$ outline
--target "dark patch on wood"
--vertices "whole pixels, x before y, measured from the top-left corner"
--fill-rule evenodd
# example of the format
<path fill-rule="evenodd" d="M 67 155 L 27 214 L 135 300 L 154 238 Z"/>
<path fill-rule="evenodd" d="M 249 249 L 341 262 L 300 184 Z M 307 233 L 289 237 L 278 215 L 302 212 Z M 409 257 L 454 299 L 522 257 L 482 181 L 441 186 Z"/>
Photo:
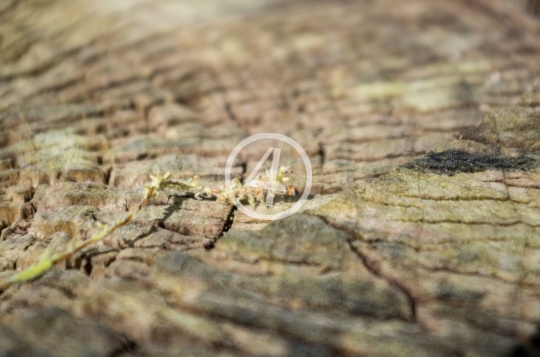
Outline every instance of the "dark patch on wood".
<path fill-rule="evenodd" d="M 527 3 L 527 11 L 533 15 L 539 17 L 540 17 L 540 1 L 538 0 L 528 0 Z"/>
<path fill-rule="evenodd" d="M 526 342 L 518 345 L 507 357 L 540 357 L 540 326 L 538 326 L 536 333 Z"/>
<path fill-rule="evenodd" d="M 320 142 L 318 147 L 318 151 L 317 153 L 319 157 L 319 163 L 323 166 L 326 160 L 326 154 L 324 146 L 324 143 Z"/>
<path fill-rule="evenodd" d="M 221 231 L 220 234 L 211 241 L 204 245 L 205 249 L 209 250 L 214 248 L 216 243 L 224 234 L 230 230 L 234 222 L 234 217 L 236 216 L 237 210 L 237 206 L 233 205 L 226 218 Z"/>
<path fill-rule="evenodd" d="M 482 172 L 488 170 L 519 170 L 526 171 L 538 167 L 539 161 L 533 157 L 523 156 L 513 157 L 502 155 L 491 155 L 475 154 L 460 150 L 448 150 L 438 153 L 427 153 L 424 157 L 412 160 L 401 167 L 423 172 L 430 172 L 450 175 L 461 172 L 466 173 Z"/>

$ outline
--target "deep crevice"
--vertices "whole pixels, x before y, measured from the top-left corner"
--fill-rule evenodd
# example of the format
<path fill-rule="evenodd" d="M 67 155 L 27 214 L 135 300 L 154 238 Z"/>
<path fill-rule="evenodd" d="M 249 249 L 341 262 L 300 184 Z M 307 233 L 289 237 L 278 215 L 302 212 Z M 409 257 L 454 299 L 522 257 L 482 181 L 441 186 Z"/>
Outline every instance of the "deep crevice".
<path fill-rule="evenodd" d="M 109 356 L 110 357 L 118 357 L 123 356 L 127 354 L 131 355 L 133 353 L 138 349 L 138 345 L 133 341 L 128 338 L 127 336 L 123 335 L 122 336 L 124 340 L 124 341 L 120 347 L 112 352 Z"/>
<path fill-rule="evenodd" d="M 416 321 L 416 303 L 410 292 L 402 285 L 393 279 L 389 278 L 385 276 L 375 268 L 361 252 L 355 248 L 350 239 L 349 238 L 348 243 L 351 250 L 359 259 L 368 270 L 374 275 L 389 283 L 392 286 L 401 292 L 406 297 L 409 303 L 412 321 Z"/>
<path fill-rule="evenodd" d="M 319 157 L 319 162 L 322 167 L 325 163 L 326 159 L 326 153 L 323 142 L 319 142 L 318 147 L 318 151 L 317 153 Z"/>
<path fill-rule="evenodd" d="M 234 222 L 234 218 L 236 214 L 237 210 L 237 206 L 233 205 L 230 210 L 226 218 L 220 233 L 212 240 L 209 242 L 204 246 L 206 250 L 210 250 L 214 248 L 216 243 L 232 226 Z"/>
<path fill-rule="evenodd" d="M 225 233 L 229 231 L 232 226 L 234 222 L 234 219 L 237 213 L 237 207 L 233 204 L 226 218 L 222 228 L 219 234 L 213 239 L 204 246 L 206 250 L 210 250 L 214 248 L 216 243 Z M 244 177 L 247 171 L 247 162 L 242 162 L 241 164 L 242 172 L 239 179 L 242 184 L 244 181 Z"/>
<path fill-rule="evenodd" d="M 87 257 L 87 258 L 83 266 L 84 271 L 86 275 L 91 276 L 92 271 L 93 267 L 92 262 L 90 257 Z"/>
<path fill-rule="evenodd" d="M 393 279 L 389 278 L 385 276 L 375 268 L 361 252 L 354 247 L 352 237 L 356 236 L 355 232 L 349 230 L 343 227 L 337 226 L 329 222 L 326 218 L 327 217 L 316 215 L 321 219 L 328 225 L 333 228 L 346 233 L 349 237 L 347 240 L 350 250 L 355 254 L 370 273 L 379 278 L 385 281 L 390 285 L 402 293 L 406 297 L 409 302 L 411 317 L 412 321 L 416 321 L 416 303 L 410 292 L 404 286 Z"/>

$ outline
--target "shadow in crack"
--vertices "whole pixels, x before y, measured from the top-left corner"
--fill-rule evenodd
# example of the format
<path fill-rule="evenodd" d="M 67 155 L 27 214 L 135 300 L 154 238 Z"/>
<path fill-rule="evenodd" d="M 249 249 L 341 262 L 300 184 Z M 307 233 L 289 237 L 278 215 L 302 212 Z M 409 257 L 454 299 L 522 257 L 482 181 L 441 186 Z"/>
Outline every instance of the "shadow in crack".
<path fill-rule="evenodd" d="M 506 357 L 540 357 L 540 325 L 539 325 L 535 334 L 529 339 L 528 343 L 522 344 L 517 345 L 511 353 Z"/>

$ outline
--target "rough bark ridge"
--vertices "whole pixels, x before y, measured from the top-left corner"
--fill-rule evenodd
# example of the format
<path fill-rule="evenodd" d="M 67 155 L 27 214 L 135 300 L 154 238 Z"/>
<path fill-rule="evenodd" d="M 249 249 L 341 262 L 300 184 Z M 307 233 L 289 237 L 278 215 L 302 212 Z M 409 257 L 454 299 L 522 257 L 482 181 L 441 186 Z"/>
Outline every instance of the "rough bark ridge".
<path fill-rule="evenodd" d="M 0 294 L 0 355 L 61 356 L 534 356 L 540 347 L 540 93 L 534 82 L 540 75 L 540 22 L 525 11 L 525 2 L 479 1 L 240 1 L 12 1 L 0 2 L 0 280 L 33 263 L 46 248 L 59 249 L 71 239 L 89 237 L 98 222 L 111 223 L 140 199 L 148 174 L 168 171 L 181 179 L 198 174 L 206 185 L 219 187 L 228 154 L 244 137 L 261 132 L 278 132 L 295 138 L 309 154 L 314 170 L 313 196 L 299 213 L 270 224 L 238 214 L 227 205 L 180 196 L 154 198 L 132 224 L 32 283 L 8 288 Z M 248 174 L 268 147 L 260 146 L 239 157 L 233 174 Z M 282 158 L 302 176 L 302 162 L 284 147 Z M 282 199 L 270 211 L 282 210 L 293 203 Z M 535 1 L 526 4 L 535 13 Z"/>

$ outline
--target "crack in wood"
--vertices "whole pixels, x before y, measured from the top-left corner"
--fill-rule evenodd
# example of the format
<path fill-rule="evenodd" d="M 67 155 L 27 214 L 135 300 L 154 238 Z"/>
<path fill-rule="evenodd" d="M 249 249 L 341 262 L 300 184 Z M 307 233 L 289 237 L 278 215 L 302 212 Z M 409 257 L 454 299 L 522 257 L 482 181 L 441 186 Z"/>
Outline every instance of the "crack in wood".
<path fill-rule="evenodd" d="M 402 293 L 407 299 L 409 303 L 410 310 L 411 316 L 413 321 L 416 321 L 416 304 L 415 300 L 413 296 L 407 288 L 400 283 L 394 279 L 387 277 L 378 270 L 375 265 L 369 262 L 368 258 L 361 253 L 358 249 L 356 249 L 352 243 L 352 239 L 348 239 L 347 241 L 350 249 L 358 258 L 369 271 L 375 276 L 385 281 L 392 286 Z"/>

